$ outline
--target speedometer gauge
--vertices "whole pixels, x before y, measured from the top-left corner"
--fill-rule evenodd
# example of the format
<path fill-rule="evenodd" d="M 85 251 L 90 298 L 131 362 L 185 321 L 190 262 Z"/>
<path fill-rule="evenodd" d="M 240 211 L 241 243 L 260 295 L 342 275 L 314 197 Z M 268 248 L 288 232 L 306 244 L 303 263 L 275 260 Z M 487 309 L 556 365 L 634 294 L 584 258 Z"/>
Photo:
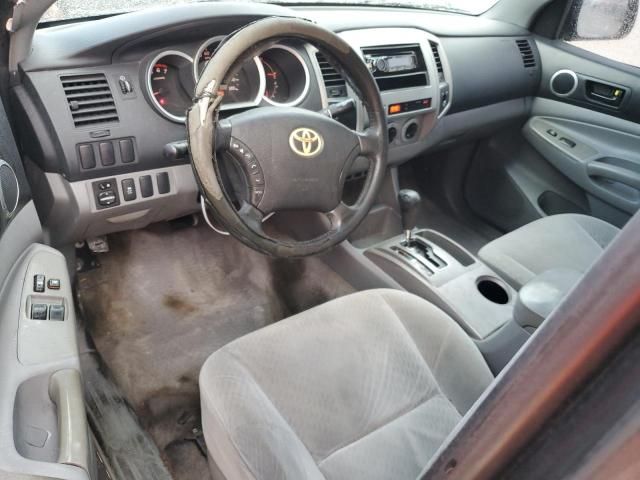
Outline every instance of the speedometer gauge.
<path fill-rule="evenodd" d="M 290 99 L 289 90 L 289 85 L 286 76 L 280 67 L 264 59 L 261 59 L 265 72 L 265 84 L 264 97 L 276 103 L 285 103 Z"/>
<path fill-rule="evenodd" d="M 242 67 L 239 72 L 226 82 L 226 89 L 224 99 L 221 105 L 221 109 L 240 108 L 255 106 L 258 104 L 261 97 L 264 84 L 264 73 L 258 59 L 256 58 L 246 62 Z M 194 74 L 197 82 L 207 63 L 214 58 L 215 51 L 224 37 L 214 37 L 203 44 L 197 52 L 196 61 L 194 65 Z"/>

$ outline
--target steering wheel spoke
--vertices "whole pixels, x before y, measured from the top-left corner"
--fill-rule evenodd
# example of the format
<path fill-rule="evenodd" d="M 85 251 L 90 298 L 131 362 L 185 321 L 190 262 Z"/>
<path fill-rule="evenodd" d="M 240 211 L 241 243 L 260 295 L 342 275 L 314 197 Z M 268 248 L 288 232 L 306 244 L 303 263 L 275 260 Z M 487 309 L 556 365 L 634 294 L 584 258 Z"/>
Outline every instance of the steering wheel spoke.
<path fill-rule="evenodd" d="M 329 220 L 331 224 L 331 230 L 336 231 L 341 230 L 344 225 L 348 224 L 351 219 L 356 213 L 358 210 L 355 206 L 351 206 L 341 201 L 337 207 L 330 211 L 325 213 Z"/>
<path fill-rule="evenodd" d="M 264 214 L 257 208 L 253 205 L 247 202 L 243 202 L 240 209 L 238 210 L 238 214 L 241 218 L 243 222 L 255 232 L 259 233 L 264 235 L 264 231 L 262 226 L 265 219 Z"/>
<path fill-rule="evenodd" d="M 380 144 L 380 133 L 375 127 L 370 127 L 362 132 L 356 132 L 359 144 L 359 151 L 361 155 L 365 157 L 370 158 L 377 154 L 379 152 Z"/>

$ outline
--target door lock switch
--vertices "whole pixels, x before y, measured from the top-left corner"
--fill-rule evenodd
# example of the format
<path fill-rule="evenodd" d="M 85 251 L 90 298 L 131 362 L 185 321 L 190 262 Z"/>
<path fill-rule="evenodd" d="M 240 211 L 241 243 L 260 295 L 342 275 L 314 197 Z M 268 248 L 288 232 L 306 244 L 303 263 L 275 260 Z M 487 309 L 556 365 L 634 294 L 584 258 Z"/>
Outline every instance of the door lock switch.
<path fill-rule="evenodd" d="M 33 285 L 34 292 L 41 293 L 45 292 L 45 276 L 46 275 L 38 274 L 34 276 L 34 287 Z"/>

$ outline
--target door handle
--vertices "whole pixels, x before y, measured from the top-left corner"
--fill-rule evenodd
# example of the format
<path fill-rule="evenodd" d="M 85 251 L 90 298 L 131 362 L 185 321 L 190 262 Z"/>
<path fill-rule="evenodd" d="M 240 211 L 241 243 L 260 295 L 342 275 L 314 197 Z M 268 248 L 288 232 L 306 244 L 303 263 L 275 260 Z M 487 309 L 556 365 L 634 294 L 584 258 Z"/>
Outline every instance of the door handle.
<path fill-rule="evenodd" d="M 58 371 L 51 375 L 49 382 L 49 395 L 57 407 L 59 438 L 59 448 L 58 463 L 73 465 L 80 467 L 89 472 L 88 462 L 89 454 L 88 426 L 84 404 L 82 383 L 79 372 L 73 368 Z"/>
<path fill-rule="evenodd" d="M 590 162 L 586 167 L 587 173 L 590 177 L 594 177 L 598 176 L 624 184 L 640 190 L 640 174 L 639 174 L 627 169 L 599 162 Z"/>

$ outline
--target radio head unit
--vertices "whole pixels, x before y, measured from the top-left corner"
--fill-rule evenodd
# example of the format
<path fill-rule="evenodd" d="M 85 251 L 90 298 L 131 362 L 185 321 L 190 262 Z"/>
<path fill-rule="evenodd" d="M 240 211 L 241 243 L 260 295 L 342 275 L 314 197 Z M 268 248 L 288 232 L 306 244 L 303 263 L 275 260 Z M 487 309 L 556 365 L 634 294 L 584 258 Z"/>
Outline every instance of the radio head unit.
<path fill-rule="evenodd" d="M 372 73 L 378 72 L 389 73 L 397 73 L 413 71 L 418 67 L 418 60 L 417 55 L 413 52 L 405 52 L 407 53 L 402 53 L 386 55 L 379 55 L 373 54 L 363 56 Z"/>

